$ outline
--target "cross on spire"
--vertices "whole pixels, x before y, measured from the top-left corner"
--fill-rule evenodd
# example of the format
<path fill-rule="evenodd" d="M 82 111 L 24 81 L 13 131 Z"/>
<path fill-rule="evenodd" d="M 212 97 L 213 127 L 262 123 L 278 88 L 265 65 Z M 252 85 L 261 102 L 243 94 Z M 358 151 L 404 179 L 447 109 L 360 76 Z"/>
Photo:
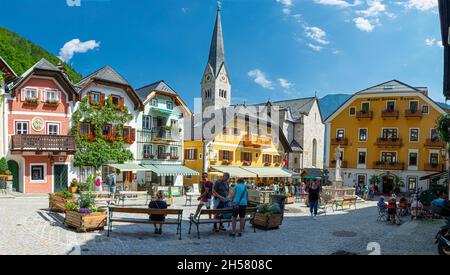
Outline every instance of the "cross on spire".
<path fill-rule="evenodd" d="M 220 11 L 221 9 L 221 0 L 217 0 L 217 10 Z"/>

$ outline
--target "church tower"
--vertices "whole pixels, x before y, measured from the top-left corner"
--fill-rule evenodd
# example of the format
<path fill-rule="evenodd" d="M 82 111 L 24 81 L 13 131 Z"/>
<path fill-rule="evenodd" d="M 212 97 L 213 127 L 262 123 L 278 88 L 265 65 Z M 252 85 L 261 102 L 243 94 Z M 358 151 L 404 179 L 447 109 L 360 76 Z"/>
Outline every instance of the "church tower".
<path fill-rule="evenodd" d="M 218 1 L 217 13 L 208 60 L 201 82 L 202 94 L 202 111 L 211 106 L 217 109 L 225 108 L 230 106 L 231 96 L 231 87 L 230 78 L 225 63 L 225 57 L 223 37 L 222 33 L 221 14 L 221 3 Z"/>

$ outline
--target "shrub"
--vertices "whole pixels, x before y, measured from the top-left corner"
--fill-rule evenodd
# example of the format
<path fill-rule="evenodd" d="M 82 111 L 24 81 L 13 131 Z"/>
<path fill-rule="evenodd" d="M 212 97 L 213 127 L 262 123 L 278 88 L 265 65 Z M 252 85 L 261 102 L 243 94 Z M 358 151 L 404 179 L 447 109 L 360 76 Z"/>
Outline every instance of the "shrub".
<path fill-rule="evenodd" d="M 8 172 L 8 166 L 6 158 L 2 157 L 0 160 L 0 174 L 5 174 L 6 172 L 7 170 Z"/>

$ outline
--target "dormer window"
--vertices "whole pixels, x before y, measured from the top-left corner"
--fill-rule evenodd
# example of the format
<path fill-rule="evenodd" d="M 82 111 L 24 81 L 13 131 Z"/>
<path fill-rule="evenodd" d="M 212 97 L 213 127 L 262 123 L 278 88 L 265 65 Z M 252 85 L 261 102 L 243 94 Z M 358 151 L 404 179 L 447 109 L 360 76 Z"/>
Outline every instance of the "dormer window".
<path fill-rule="evenodd" d="M 60 100 L 60 95 L 59 91 L 55 90 L 45 90 L 44 93 L 44 101 L 47 103 L 58 103 Z"/>
<path fill-rule="evenodd" d="M 91 103 L 93 102 L 100 103 L 100 93 L 98 92 L 92 92 L 90 97 Z"/>
<path fill-rule="evenodd" d="M 166 104 L 166 108 L 169 110 L 173 110 L 173 103 L 169 101 L 167 101 Z"/>
<path fill-rule="evenodd" d="M 23 101 L 28 100 L 37 99 L 38 97 L 38 90 L 35 88 L 25 88 L 22 92 L 22 99 Z"/>
<path fill-rule="evenodd" d="M 155 98 L 151 100 L 151 105 L 155 107 L 159 106 L 158 105 L 158 99 Z"/>

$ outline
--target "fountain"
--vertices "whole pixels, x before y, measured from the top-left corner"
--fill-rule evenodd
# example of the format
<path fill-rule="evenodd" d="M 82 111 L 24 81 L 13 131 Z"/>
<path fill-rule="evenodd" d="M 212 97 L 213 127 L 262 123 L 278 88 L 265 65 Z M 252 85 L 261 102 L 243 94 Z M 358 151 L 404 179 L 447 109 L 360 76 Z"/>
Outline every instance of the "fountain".
<path fill-rule="evenodd" d="M 329 199 L 333 199 L 347 197 L 351 197 L 355 195 L 355 188 L 344 187 L 343 184 L 343 179 L 341 173 L 341 149 L 340 144 L 335 150 L 335 154 L 334 154 L 336 165 L 335 172 L 335 176 L 333 181 L 332 186 L 324 186 L 323 189 L 323 194 Z"/>

